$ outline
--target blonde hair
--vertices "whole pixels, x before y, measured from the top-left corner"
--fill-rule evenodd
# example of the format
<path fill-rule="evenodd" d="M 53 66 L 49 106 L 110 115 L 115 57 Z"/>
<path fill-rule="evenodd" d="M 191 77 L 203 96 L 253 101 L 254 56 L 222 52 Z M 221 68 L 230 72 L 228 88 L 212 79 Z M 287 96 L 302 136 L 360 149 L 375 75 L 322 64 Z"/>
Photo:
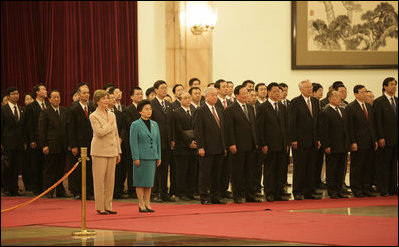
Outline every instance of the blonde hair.
<path fill-rule="evenodd" d="M 102 89 L 99 89 L 95 91 L 93 96 L 93 100 L 96 105 L 97 105 L 98 101 L 105 96 L 109 96 L 109 93 L 106 91 Z"/>

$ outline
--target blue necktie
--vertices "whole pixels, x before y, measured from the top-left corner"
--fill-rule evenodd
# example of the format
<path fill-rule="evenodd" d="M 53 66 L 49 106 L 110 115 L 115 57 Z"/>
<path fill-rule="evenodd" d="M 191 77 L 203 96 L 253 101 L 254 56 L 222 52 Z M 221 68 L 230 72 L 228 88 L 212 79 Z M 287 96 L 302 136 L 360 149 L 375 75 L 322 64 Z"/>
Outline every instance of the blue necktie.
<path fill-rule="evenodd" d="M 394 100 L 393 96 L 392 98 L 391 96 L 391 105 L 395 114 L 397 113 L 396 110 L 396 106 Z"/>
<path fill-rule="evenodd" d="M 277 104 L 277 102 L 275 102 L 274 105 L 275 105 L 275 109 L 277 116 L 278 118 L 279 116 L 279 110 Z"/>

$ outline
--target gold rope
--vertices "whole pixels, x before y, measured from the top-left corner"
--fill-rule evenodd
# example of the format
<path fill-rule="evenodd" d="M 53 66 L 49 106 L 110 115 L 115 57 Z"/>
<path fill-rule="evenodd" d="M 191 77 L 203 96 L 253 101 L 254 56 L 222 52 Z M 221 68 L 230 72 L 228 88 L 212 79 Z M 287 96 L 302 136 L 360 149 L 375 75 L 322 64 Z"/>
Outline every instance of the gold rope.
<path fill-rule="evenodd" d="M 42 193 L 31 200 L 27 202 L 23 203 L 7 209 L 1 210 L 1 213 L 4 213 L 27 205 L 35 201 L 46 194 L 53 189 L 67 178 L 77 167 L 81 161 L 81 158 L 79 158 L 78 162 L 73 166 L 71 170 L 66 173 L 63 177 L 52 186 Z"/>

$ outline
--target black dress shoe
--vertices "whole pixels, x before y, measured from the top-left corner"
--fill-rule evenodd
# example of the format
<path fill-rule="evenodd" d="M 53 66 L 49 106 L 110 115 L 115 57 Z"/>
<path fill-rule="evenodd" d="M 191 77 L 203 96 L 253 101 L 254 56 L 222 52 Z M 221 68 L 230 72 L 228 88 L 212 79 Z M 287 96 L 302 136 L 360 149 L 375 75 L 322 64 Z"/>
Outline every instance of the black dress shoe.
<path fill-rule="evenodd" d="M 215 200 L 211 200 L 212 204 L 226 204 L 227 202 L 222 199 L 223 200 L 217 199 L 213 199 Z"/>
<path fill-rule="evenodd" d="M 249 202 L 258 203 L 262 202 L 262 200 L 254 197 L 248 197 L 250 198 L 246 198 L 246 202 Z"/>
<path fill-rule="evenodd" d="M 156 211 L 152 209 L 151 209 L 147 207 L 146 208 L 147 212 L 151 212 L 151 213 Z"/>
<path fill-rule="evenodd" d="M 98 214 L 102 215 L 106 215 L 109 213 L 105 211 L 96 210 Z"/>
<path fill-rule="evenodd" d="M 242 198 L 235 198 L 234 201 L 234 203 L 240 204 L 244 202 L 244 199 Z"/>
<path fill-rule="evenodd" d="M 176 200 L 174 196 L 168 196 L 170 195 L 161 197 L 162 201 L 167 202 L 176 202 Z"/>
<path fill-rule="evenodd" d="M 74 195 L 74 199 L 79 200 L 81 199 L 81 195 Z"/>
<path fill-rule="evenodd" d="M 146 208 L 143 209 L 139 207 L 139 212 L 142 213 L 148 212 Z"/>
<path fill-rule="evenodd" d="M 184 195 L 182 196 L 181 197 L 180 195 L 179 200 L 185 201 L 189 201 L 192 200 L 188 197 Z"/>
<path fill-rule="evenodd" d="M 335 193 L 333 194 L 331 194 L 330 197 L 332 199 L 339 199 L 340 197 Z"/>
<path fill-rule="evenodd" d="M 313 194 L 309 194 L 311 195 L 305 195 L 304 198 L 307 199 L 321 199 L 321 195 Z"/>
<path fill-rule="evenodd" d="M 112 214 L 117 214 L 117 212 L 115 211 L 109 210 L 105 210 L 107 213 Z"/>
<path fill-rule="evenodd" d="M 297 200 L 303 200 L 304 198 L 304 196 L 300 194 L 294 194 L 294 199 Z"/>
<path fill-rule="evenodd" d="M 56 197 L 58 197 L 63 198 L 61 197 L 65 198 L 69 198 L 73 196 L 72 195 L 64 193 L 62 194 L 57 194 Z"/>
<path fill-rule="evenodd" d="M 202 205 L 211 205 L 212 203 L 210 201 L 201 199 L 202 200 L 200 200 Z"/>
<path fill-rule="evenodd" d="M 289 197 L 282 195 L 278 195 L 280 196 L 275 196 L 274 199 L 276 201 L 289 201 Z"/>
<path fill-rule="evenodd" d="M 365 197 L 363 193 L 353 193 L 353 196 L 357 198 L 361 198 Z"/>
<path fill-rule="evenodd" d="M 274 202 L 274 196 L 272 195 L 267 195 L 266 198 L 267 201 L 270 202 Z"/>
<path fill-rule="evenodd" d="M 129 195 L 127 194 L 119 193 L 114 195 L 114 199 L 125 199 L 129 198 Z"/>
<path fill-rule="evenodd" d="M 341 192 L 337 194 L 339 195 L 338 196 L 341 198 L 349 198 L 349 196 L 348 195 Z"/>

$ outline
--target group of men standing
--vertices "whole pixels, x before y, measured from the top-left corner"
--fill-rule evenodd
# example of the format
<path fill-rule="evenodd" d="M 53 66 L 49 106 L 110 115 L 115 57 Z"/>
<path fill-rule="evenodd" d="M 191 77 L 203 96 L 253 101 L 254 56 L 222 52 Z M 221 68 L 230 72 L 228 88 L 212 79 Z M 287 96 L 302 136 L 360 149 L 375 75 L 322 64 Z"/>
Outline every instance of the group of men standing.
<path fill-rule="evenodd" d="M 384 196 L 397 194 L 397 119 L 398 101 L 396 96 L 397 81 L 390 77 L 383 81 L 383 95 L 376 99 L 373 106 L 365 102 L 367 90 L 363 84 L 354 87 L 355 100 L 347 106 L 339 95 L 344 83 L 336 83 L 323 102 L 314 97 L 314 88 L 309 80 L 301 81 L 298 86 L 302 94 L 288 102 L 285 97 L 288 86 L 273 82 L 268 85 L 261 83 L 256 86 L 251 80 L 235 87 L 231 98 L 231 83 L 221 79 L 205 89 L 201 96 L 200 81 L 196 77 L 189 81 L 190 89 L 186 92 L 182 84 L 176 84 L 172 90 L 176 98 L 174 102 L 167 101 L 167 82 L 160 80 L 154 83 L 155 98 L 151 99 L 152 119 L 158 123 L 161 136 L 161 164 L 156 171 L 152 199 L 156 201 L 175 201 L 175 195 L 184 200 L 200 199 L 202 204 L 224 204 L 226 198 L 233 198 L 235 203 L 263 201 L 259 198 L 260 181 L 263 174 L 264 197 L 267 201 L 288 200 L 291 196 L 286 190 L 290 148 L 293 155 L 293 195 L 295 200 L 310 199 L 321 199 L 320 180 L 324 154 L 326 159 L 326 178 L 328 194 L 332 198 L 344 198 L 349 196 L 345 186 L 345 177 L 348 157 L 350 151 L 350 186 L 355 197 L 377 196 L 372 185 L 376 185 L 380 194 Z M 29 176 L 23 178 L 26 187 L 38 195 L 64 175 L 66 160 L 73 166 L 80 156 L 80 147 L 88 147 L 89 154 L 91 140 L 93 136 L 89 116 L 96 108 L 89 99 L 90 93 L 87 83 L 80 83 L 75 91 L 79 98 L 68 109 L 60 105 L 61 93 L 53 89 L 49 95 L 49 104 L 45 100 L 48 92 L 43 84 L 39 84 L 33 89 L 37 99 L 24 109 L 17 105 L 19 97 L 18 89 L 14 87 L 7 88 L 9 103 L 1 107 L 1 145 L 11 165 L 2 173 L 2 185 L 8 195 L 18 195 L 18 176 L 25 150 L 30 149 L 30 165 L 23 168 L 30 171 Z M 132 122 L 140 118 L 136 105 L 143 99 L 143 90 L 135 86 L 130 93 L 132 104 L 126 107 L 119 104 L 120 90 L 114 85 L 103 86 L 111 94 L 109 110 L 115 113 L 122 146 L 122 162 L 117 166 L 115 182 L 115 198 L 134 197 L 132 162 L 127 131 Z M 75 198 L 79 200 L 81 193 L 81 172 L 79 167 L 70 177 L 69 189 Z M 89 160 L 87 176 L 89 200 L 93 195 L 91 165 Z M 59 185 L 56 190 L 56 197 L 67 196 L 63 187 Z M 233 195 L 228 190 L 231 181 Z M 124 188 L 126 179 L 128 184 L 126 192 Z M 55 196 L 51 192 L 47 197 Z"/>

